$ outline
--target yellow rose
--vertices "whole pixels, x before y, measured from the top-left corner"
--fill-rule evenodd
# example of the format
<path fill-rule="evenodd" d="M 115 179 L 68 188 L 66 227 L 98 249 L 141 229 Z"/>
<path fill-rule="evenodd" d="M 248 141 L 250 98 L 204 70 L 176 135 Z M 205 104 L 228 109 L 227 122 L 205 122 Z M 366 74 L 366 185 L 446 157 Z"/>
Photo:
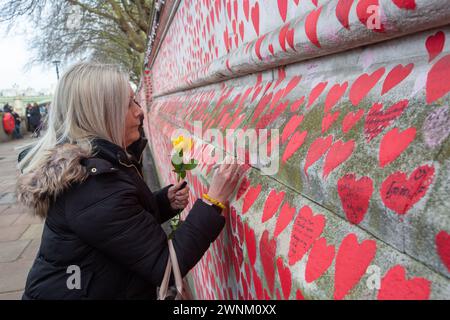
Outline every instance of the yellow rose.
<path fill-rule="evenodd" d="M 175 139 L 172 140 L 173 146 L 176 151 L 183 150 L 184 153 L 186 153 L 192 149 L 192 139 L 190 138 L 186 138 L 180 135 Z"/>

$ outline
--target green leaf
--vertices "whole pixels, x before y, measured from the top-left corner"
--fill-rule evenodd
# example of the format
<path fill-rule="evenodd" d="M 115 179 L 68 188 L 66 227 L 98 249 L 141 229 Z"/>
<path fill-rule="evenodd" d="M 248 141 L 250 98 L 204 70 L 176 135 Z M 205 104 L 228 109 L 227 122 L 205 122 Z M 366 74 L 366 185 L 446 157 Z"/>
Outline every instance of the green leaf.
<path fill-rule="evenodd" d="M 180 173 L 182 179 L 184 179 L 186 176 L 186 171 L 182 171 L 181 174 Z"/>

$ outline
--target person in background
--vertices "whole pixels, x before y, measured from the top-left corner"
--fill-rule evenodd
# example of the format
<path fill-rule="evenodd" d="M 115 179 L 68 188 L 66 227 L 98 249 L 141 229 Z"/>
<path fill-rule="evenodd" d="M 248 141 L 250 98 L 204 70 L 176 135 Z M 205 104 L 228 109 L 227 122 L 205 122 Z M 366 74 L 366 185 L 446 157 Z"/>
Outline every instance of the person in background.
<path fill-rule="evenodd" d="M 8 104 L 10 103 L 6 103 L 3 108 L 3 112 L 8 113 L 8 112 L 11 113 L 12 111 L 12 107 Z"/>
<path fill-rule="evenodd" d="M 28 132 L 32 132 L 31 127 L 30 119 L 31 117 L 31 111 L 32 105 L 29 103 L 28 102 L 25 112 L 26 112 L 27 126 L 27 130 Z"/>
<path fill-rule="evenodd" d="M 40 109 L 36 102 L 31 109 L 30 113 L 30 117 L 31 129 L 33 133 L 33 136 L 38 138 L 40 136 L 40 132 L 41 116 Z"/>
<path fill-rule="evenodd" d="M 10 113 L 13 115 L 15 122 L 15 128 L 13 132 L 13 138 L 16 139 L 22 139 L 23 137 L 21 133 L 21 118 L 19 114 L 15 111 L 14 110 Z"/>

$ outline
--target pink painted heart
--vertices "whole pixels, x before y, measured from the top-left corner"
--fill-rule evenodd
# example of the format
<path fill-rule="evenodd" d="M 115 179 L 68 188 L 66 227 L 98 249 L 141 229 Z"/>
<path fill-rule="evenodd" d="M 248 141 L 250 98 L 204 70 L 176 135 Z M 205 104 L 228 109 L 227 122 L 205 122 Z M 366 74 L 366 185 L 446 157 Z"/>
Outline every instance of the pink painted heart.
<path fill-rule="evenodd" d="M 281 138 L 281 142 L 284 143 L 287 141 L 287 140 L 294 132 L 301 123 L 303 121 L 304 117 L 303 115 L 295 115 L 291 117 L 291 118 L 284 128 L 283 131 Z"/>
<path fill-rule="evenodd" d="M 338 140 L 330 147 L 329 151 L 326 156 L 323 171 L 323 178 L 327 178 L 330 173 L 348 159 L 352 155 L 355 145 L 355 140 L 350 140 L 344 143 L 342 140 Z"/>
<path fill-rule="evenodd" d="M 401 82 L 411 73 L 414 66 L 414 64 L 412 63 L 405 66 L 404 66 L 400 64 L 393 68 L 386 77 L 386 78 L 383 84 L 382 91 L 382 95 L 383 95 L 399 84 Z"/>
<path fill-rule="evenodd" d="M 294 102 L 291 106 L 291 112 L 296 112 L 304 102 L 305 100 L 305 96 L 302 96 L 302 97 L 298 99 L 295 101 Z"/>
<path fill-rule="evenodd" d="M 247 21 L 249 21 L 249 0 L 243 0 L 243 7 L 244 15 Z"/>
<path fill-rule="evenodd" d="M 430 104 L 443 97 L 450 91 L 450 77 L 447 75 L 450 74 L 450 55 L 446 55 L 433 65 L 427 76 L 426 89 L 426 103 Z"/>
<path fill-rule="evenodd" d="M 361 177 L 360 179 L 356 179 L 356 175 L 352 173 L 346 175 L 339 179 L 337 187 L 342 206 L 347 218 L 347 220 L 353 224 L 359 224 L 363 219 L 368 209 L 373 190 L 373 183 L 371 177 Z"/>
<path fill-rule="evenodd" d="M 290 294 L 292 286 L 292 279 L 291 272 L 289 268 L 290 267 L 285 266 L 281 257 L 280 256 L 277 260 L 277 269 L 283 294 L 284 298 L 288 301 Z"/>
<path fill-rule="evenodd" d="M 283 231 L 292 220 L 294 216 L 296 211 L 296 207 L 291 207 L 289 203 L 287 201 L 281 208 L 280 213 L 277 220 L 276 226 L 274 232 L 274 238 L 277 238 L 279 234 Z"/>
<path fill-rule="evenodd" d="M 382 139 L 380 144 L 379 155 L 379 164 L 381 168 L 382 168 L 389 164 L 399 157 L 403 151 L 407 149 L 409 145 L 413 142 L 416 136 L 416 129 L 412 127 L 400 132 L 398 128 L 395 128 L 386 133 L 386 134 Z"/>
<path fill-rule="evenodd" d="M 339 0 L 336 6 L 336 16 L 343 27 L 350 30 L 349 25 L 349 15 L 351 7 L 353 4 L 354 0 Z"/>
<path fill-rule="evenodd" d="M 244 177 L 238 189 L 236 196 L 236 201 L 240 199 L 240 198 L 246 191 L 250 185 L 250 181 L 246 178 L 248 177 Z"/>
<path fill-rule="evenodd" d="M 428 300 L 430 296 L 431 282 L 424 278 L 417 277 L 409 279 L 406 278 L 406 271 L 404 267 L 400 265 L 396 265 L 389 270 L 382 279 L 380 289 L 377 298 L 379 300 Z"/>
<path fill-rule="evenodd" d="M 260 17 L 259 6 L 259 2 L 256 2 L 254 6 L 251 9 L 251 18 L 255 32 L 259 37 L 259 29 Z"/>
<path fill-rule="evenodd" d="M 321 48 L 321 45 L 318 39 L 317 30 L 317 24 L 321 13 L 322 7 L 319 7 L 319 8 L 310 12 L 306 18 L 305 23 L 305 32 L 308 38 L 316 47 Z"/>
<path fill-rule="evenodd" d="M 262 300 L 264 297 L 263 289 L 262 284 L 260 277 L 258 273 L 254 267 L 252 267 L 253 284 L 254 284 L 255 291 L 256 297 L 258 300 Z"/>
<path fill-rule="evenodd" d="M 247 224 L 245 224 L 244 228 L 245 238 L 245 242 L 247 250 L 247 252 L 251 265 L 254 266 L 256 259 L 256 242 L 254 230 Z"/>
<path fill-rule="evenodd" d="M 436 236 L 436 242 L 437 252 L 439 256 L 449 272 L 450 272 L 450 234 L 444 231 L 440 231 Z"/>
<path fill-rule="evenodd" d="M 290 158 L 303 144 L 307 136 L 307 131 L 300 132 L 296 131 L 289 141 L 287 145 L 283 154 L 282 161 L 283 163 L 287 162 Z"/>
<path fill-rule="evenodd" d="M 333 124 L 338 118 L 340 113 L 341 112 L 337 111 L 334 113 L 326 113 L 322 121 L 322 134 L 324 134 Z"/>
<path fill-rule="evenodd" d="M 341 84 L 335 84 L 330 90 L 326 98 L 324 112 L 327 113 L 329 112 L 342 97 L 347 89 L 348 85 L 348 82 L 344 82 L 341 86 Z"/>
<path fill-rule="evenodd" d="M 440 31 L 437 32 L 437 33 L 433 35 L 428 37 L 425 44 L 429 55 L 429 63 L 433 60 L 443 51 L 445 43 L 445 36 L 444 32 Z"/>
<path fill-rule="evenodd" d="M 335 281 L 334 300 L 342 300 L 348 293 L 360 280 L 365 273 L 372 260 L 374 259 L 376 252 L 376 242 L 373 240 L 365 240 L 358 244 L 357 236 L 353 233 L 346 236 L 342 241 L 336 256 L 335 269 Z"/>
<path fill-rule="evenodd" d="M 262 56 L 261 55 L 261 47 L 262 43 L 266 36 L 267 35 L 262 35 L 264 36 L 259 37 L 256 42 L 255 45 L 255 53 L 259 59 L 259 60 L 263 60 Z"/>
<path fill-rule="evenodd" d="M 306 156 L 304 170 L 307 177 L 308 175 L 307 171 L 309 167 L 321 158 L 328 150 L 331 146 L 332 145 L 333 137 L 334 136 L 330 135 L 324 138 L 320 137 L 315 140 L 311 145 Z"/>
<path fill-rule="evenodd" d="M 385 68 L 380 68 L 369 75 L 366 73 L 357 78 L 353 84 L 350 90 L 349 96 L 351 103 L 356 107 L 364 98 L 377 83 L 385 72 Z"/>
<path fill-rule="evenodd" d="M 243 200 L 243 205 L 242 214 L 245 214 L 253 204 L 258 197 L 261 191 L 262 186 L 259 184 L 258 185 L 254 187 L 252 186 L 249 187 L 247 192 Z"/>
<path fill-rule="evenodd" d="M 405 214 L 426 194 L 429 187 L 433 181 L 435 171 L 434 167 L 428 165 L 424 165 L 417 168 L 412 172 L 408 178 L 406 174 L 400 171 L 398 171 L 390 175 L 382 184 L 380 191 L 381 198 L 386 206 L 390 209 L 401 215 Z"/>
<path fill-rule="evenodd" d="M 278 194 L 274 188 L 269 194 L 266 200 L 264 208 L 261 222 L 263 223 L 267 221 L 272 218 L 274 214 L 278 211 L 279 207 L 284 199 L 285 193 L 284 191 L 280 191 Z"/>
<path fill-rule="evenodd" d="M 275 276 L 275 257 L 277 244 L 275 239 L 269 239 L 269 233 L 266 229 L 262 235 L 260 241 L 260 255 L 261 261 L 266 278 L 266 281 L 270 292 L 273 293 Z"/>
<path fill-rule="evenodd" d="M 303 206 L 300 210 L 295 220 L 291 233 L 288 256 L 289 265 L 293 265 L 302 259 L 316 239 L 321 235 L 325 225 L 325 216 L 321 214 L 314 215 L 312 209 L 308 206 Z"/>
<path fill-rule="evenodd" d="M 319 97 L 326 87 L 328 82 L 320 82 L 322 83 L 318 83 L 311 91 L 309 99 L 307 106 L 308 109 L 316 100 Z"/>
<path fill-rule="evenodd" d="M 283 94 L 283 98 L 287 96 L 299 83 L 300 82 L 302 77 L 300 76 L 295 76 L 291 78 L 291 79 L 286 86 Z"/>
<path fill-rule="evenodd" d="M 287 9 L 288 5 L 287 0 L 277 0 L 278 8 L 280 16 L 284 23 L 286 21 L 287 13 Z"/>
<path fill-rule="evenodd" d="M 342 129 L 344 133 L 348 133 L 355 125 L 364 115 L 364 110 L 362 109 L 358 110 L 360 111 L 350 112 L 344 117 L 342 124 Z"/>
<path fill-rule="evenodd" d="M 316 280 L 322 276 L 330 266 L 334 258 L 335 253 L 335 249 L 334 245 L 327 245 L 327 240 L 323 237 L 317 240 L 316 240 L 309 254 L 308 259 L 306 266 L 305 273 L 305 280 L 310 283 Z"/>

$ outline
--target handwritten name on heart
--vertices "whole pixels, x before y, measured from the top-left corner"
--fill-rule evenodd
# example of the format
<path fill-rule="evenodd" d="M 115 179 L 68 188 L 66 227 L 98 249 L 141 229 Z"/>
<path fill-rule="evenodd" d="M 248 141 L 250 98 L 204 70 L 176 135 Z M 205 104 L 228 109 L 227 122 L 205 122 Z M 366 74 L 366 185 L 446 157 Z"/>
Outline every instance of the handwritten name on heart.
<path fill-rule="evenodd" d="M 288 257 L 289 265 L 293 265 L 300 260 L 306 253 L 317 238 L 321 235 L 325 225 L 325 216 L 321 214 L 314 215 L 312 209 L 308 206 L 303 206 L 300 210 L 294 222 L 294 225 L 291 234 Z"/>
<path fill-rule="evenodd" d="M 371 178 L 366 176 L 359 179 L 356 178 L 356 175 L 351 173 L 344 176 L 338 181 L 338 194 L 348 221 L 354 224 L 359 224 L 363 220 L 365 215 L 367 212 L 373 191 L 373 182 Z"/>
<path fill-rule="evenodd" d="M 368 267 L 375 256 L 376 252 L 376 242 L 373 240 L 365 240 L 358 244 L 357 236 L 353 233 L 346 236 L 341 243 L 336 257 L 335 268 L 335 282 L 334 299 L 339 300 L 343 299 L 348 293 L 360 280 L 365 273 Z"/>
<path fill-rule="evenodd" d="M 322 237 L 315 242 L 309 254 L 308 259 L 306 266 L 305 273 L 305 280 L 310 283 L 316 280 L 322 276 L 330 266 L 334 258 L 335 253 L 335 249 L 334 245 L 327 245 L 326 239 Z"/>
<path fill-rule="evenodd" d="M 400 117 L 409 104 L 409 101 L 405 99 L 393 105 L 387 109 L 382 111 L 383 105 L 379 103 L 375 103 L 369 111 L 365 121 L 364 127 L 364 131 L 367 141 L 369 142 L 376 137 L 397 118 Z"/>
<path fill-rule="evenodd" d="M 425 165 L 417 168 L 412 172 L 408 178 L 406 174 L 399 171 L 392 174 L 383 182 L 380 190 L 380 194 L 385 205 L 390 209 L 401 215 L 406 213 L 426 194 L 429 187 L 433 181 L 435 171 L 433 166 Z"/>
<path fill-rule="evenodd" d="M 384 137 L 381 140 L 379 152 L 379 164 L 382 168 L 389 164 L 399 157 L 408 147 L 414 140 L 416 136 L 416 129 L 412 127 L 400 132 L 399 128 L 395 128 L 386 133 Z"/>
<path fill-rule="evenodd" d="M 431 289 L 430 291 L 431 282 L 424 278 L 417 277 L 409 279 L 406 278 L 406 272 L 404 267 L 400 265 L 396 265 L 389 270 L 381 280 L 381 286 L 377 298 L 379 300 L 428 300 L 430 295 Z"/>

